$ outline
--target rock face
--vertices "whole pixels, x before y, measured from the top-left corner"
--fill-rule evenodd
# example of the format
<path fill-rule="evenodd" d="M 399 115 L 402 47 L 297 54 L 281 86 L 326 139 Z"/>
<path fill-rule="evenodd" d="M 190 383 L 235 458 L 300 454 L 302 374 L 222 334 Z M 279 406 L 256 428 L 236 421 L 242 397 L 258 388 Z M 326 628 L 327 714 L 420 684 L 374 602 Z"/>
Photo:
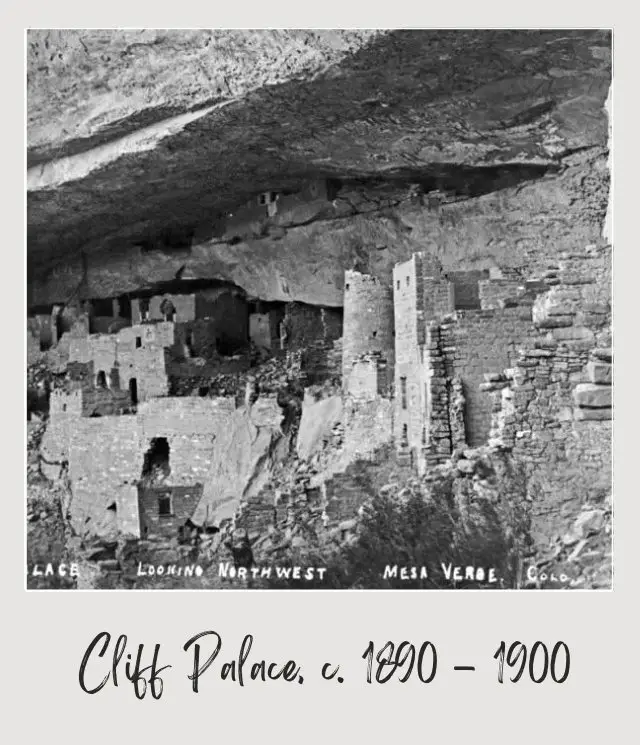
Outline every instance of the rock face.
<path fill-rule="evenodd" d="M 599 31 L 196 31 L 30 31 L 28 37 L 28 205 L 30 304 L 64 300 L 80 286 L 92 296 L 104 296 L 169 277 L 186 264 L 192 276 L 231 279 L 259 297 L 339 304 L 342 271 L 364 258 L 372 272 L 384 271 L 419 248 L 431 248 L 448 262 L 480 265 L 533 253 L 541 240 L 582 240 L 584 233 L 602 229 L 608 194 L 606 187 L 607 123 L 604 107 L 610 82 L 610 34 Z M 304 217 L 294 212 L 267 225 L 265 235 L 219 236 L 219 219 L 263 190 L 301 190 L 311 179 L 327 177 L 338 180 L 337 198 Z M 188 235 L 188 249 L 178 254 L 160 248 L 167 230 Z M 458 203 L 448 207 L 414 199 L 416 183 L 423 194 L 438 189 Z M 545 214 L 545 227 L 532 225 L 531 213 Z M 140 245 L 160 245 L 159 251 L 145 252 Z"/>

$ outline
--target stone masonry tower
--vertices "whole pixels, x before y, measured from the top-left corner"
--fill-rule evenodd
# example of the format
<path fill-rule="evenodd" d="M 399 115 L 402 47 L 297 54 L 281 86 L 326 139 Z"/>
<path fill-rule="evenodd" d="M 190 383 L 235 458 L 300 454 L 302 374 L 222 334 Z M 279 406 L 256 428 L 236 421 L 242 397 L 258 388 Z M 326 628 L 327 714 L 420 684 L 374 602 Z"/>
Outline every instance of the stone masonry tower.
<path fill-rule="evenodd" d="M 348 270 L 345 274 L 343 329 L 343 386 L 346 391 L 354 362 L 371 353 L 379 353 L 380 364 L 384 364 L 389 387 L 393 379 L 394 357 L 394 318 L 393 295 L 391 287 L 372 276 Z"/>
<path fill-rule="evenodd" d="M 440 265 L 435 259 L 427 254 L 417 253 L 408 261 L 395 266 L 393 272 L 394 311 L 395 321 L 395 401 L 394 436 L 399 453 L 409 455 L 420 471 L 424 469 L 426 452 L 429 444 L 429 422 L 432 399 L 430 347 L 428 329 L 429 323 L 455 311 L 453 284 L 442 276 Z"/>

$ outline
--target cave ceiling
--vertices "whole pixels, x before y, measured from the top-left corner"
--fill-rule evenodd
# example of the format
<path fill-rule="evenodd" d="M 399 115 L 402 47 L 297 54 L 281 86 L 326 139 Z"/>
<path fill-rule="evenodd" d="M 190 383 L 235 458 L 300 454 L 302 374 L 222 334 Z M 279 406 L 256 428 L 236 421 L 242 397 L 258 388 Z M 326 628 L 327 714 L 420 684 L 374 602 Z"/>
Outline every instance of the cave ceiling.
<path fill-rule="evenodd" d="M 207 240 L 218 217 L 261 191 L 299 188 L 310 178 L 329 177 L 341 183 L 388 184 L 415 182 L 460 193 L 499 189 L 504 182 L 533 179 L 561 166 L 567 154 L 607 144 L 607 120 L 603 110 L 611 79 L 611 37 L 605 30 L 565 30 L 219 31 L 50 31 L 36 30 L 27 33 L 27 267 L 32 278 L 80 255 L 120 253 L 168 230 L 186 231 Z"/>

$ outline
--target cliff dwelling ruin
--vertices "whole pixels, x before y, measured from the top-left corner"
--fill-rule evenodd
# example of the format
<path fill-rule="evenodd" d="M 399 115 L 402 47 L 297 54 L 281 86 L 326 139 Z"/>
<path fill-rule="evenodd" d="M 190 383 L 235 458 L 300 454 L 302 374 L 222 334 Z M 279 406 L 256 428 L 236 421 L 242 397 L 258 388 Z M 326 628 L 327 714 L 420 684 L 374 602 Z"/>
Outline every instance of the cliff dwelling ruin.
<path fill-rule="evenodd" d="M 55 492 L 66 529 L 94 586 L 109 572 L 127 587 L 127 551 L 174 558 L 189 550 L 212 562 L 250 545 L 251 560 L 351 545 L 370 500 L 447 482 L 461 510 L 477 500 L 514 506 L 498 482 L 498 462 L 520 470 L 529 555 L 574 561 L 583 588 L 609 585 L 605 525 L 610 512 L 612 384 L 609 120 L 612 39 L 606 31 L 254 31 L 244 52 L 221 54 L 246 40 L 243 31 L 34 31 L 28 32 L 28 256 L 27 361 L 30 489 Z M 583 567 L 577 546 L 599 539 L 600 565 Z M 112 546 L 108 559 L 91 559 L 89 547 Z M 284 47 L 292 54 L 289 71 L 274 64 Z M 99 82 L 112 80 L 111 106 L 102 100 Z M 153 80 L 144 61 L 153 45 L 156 62 Z"/>

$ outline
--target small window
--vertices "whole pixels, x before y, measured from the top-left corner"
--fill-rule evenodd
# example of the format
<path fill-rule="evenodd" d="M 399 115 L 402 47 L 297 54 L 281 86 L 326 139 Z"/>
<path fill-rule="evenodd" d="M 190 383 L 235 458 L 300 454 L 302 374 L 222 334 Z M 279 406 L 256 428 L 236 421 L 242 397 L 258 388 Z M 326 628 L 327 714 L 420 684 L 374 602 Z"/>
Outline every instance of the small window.
<path fill-rule="evenodd" d="M 140 337 L 136 337 L 135 344 L 136 348 L 140 348 L 142 345 L 142 338 Z"/>
<path fill-rule="evenodd" d="M 63 404 L 62 409 L 63 412 L 66 412 L 67 408 L 67 404 L 65 404 L 67 403 Z"/>
<path fill-rule="evenodd" d="M 409 286 L 410 284 L 410 278 L 408 275 L 406 278 L 406 285 Z"/>
<path fill-rule="evenodd" d="M 397 280 L 397 290 L 401 289 L 400 288 L 400 280 Z"/>
<path fill-rule="evenodd" d="M 347 290 L 349 290 L 350 286 L 349 283 L 346 283 L 345 288 Z"/>
<path fill-rule="evenodd" d="M 97 373 L 96 379 L 96 388 L 108 389 L 108 384 L 107 377 L 105 371 L 102 370 Z"/>
<path fill-rule="evenodd" d="M 377 335 L 377 331 L 373 331 L 372 336 L 375 338 Z"/>
<path fill-rule="evenodd" d="M 158 515 L 161 517 L 168 517 L 172 516 L 171 495 L 163 495 L 158 498 Z"/>

